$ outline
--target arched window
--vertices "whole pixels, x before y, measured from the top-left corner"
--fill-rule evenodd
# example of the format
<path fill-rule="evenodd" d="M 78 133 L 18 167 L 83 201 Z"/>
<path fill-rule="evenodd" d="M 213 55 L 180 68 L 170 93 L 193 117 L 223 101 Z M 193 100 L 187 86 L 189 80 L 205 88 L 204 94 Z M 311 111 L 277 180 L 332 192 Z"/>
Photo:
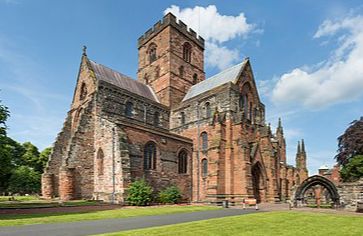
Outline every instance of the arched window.
<path fill-rule="evenodd" d="M 207 177 L 208 173 L 208 161 L 205 157 L 202 161 L 202 177 Z"/>
<path fill-rule="evenodd" d="M 82 83 L 80 93 L 80 98 L 78 99 L 83 100 L 86 98 L 87 94 L 87 88 L 85 83 Z"/>
<path fill-rule="evenodd" d="M 187 165 L 188 159 L 187 161 L 188 156 L 186 151 L 184 150 L 183 150 L 179 153 L 178 158 L 178 173 L 181 174 L 187 173 Z"/>
<path fill-rule="evenodd" d="M 244 97 L 243 101 L 245 101 L 243 103 L 244 107 L 243 108 L 245 116 L 247 117 L 248 113 L 248 96 L 246 95 L 242 96 Z"/>
<path fill-rule="evenodd" d="M 180 66 L 179 69 L 179 75 L 182 79 L 184 75 L 184 66 Z"/>
<path fill-rule="evenodd" d="M 98 175 L 103 175 L 104 171 L 104 154 L 102 149 L 100 147 L 97 152 L 97 156 L 96 160 L 97 166 L 97 171 Z"/>
<path fill-rule="evenodd" d="M 193 76 L 193 84 L 197 84 L 198 82 L 198 76 L 199 75 L 195 74 Z"/>
<path fill-rule="evenodd" d="M 185 112 L 181 112 L 181 124 L 184 125 L 185 123 Z"/>
<path fill-rule="evenodd" d="M 157 58 L 157 51 L 156 53 L 157 48 L 156 44 L 152 43 L 153 44 L 150 44 L 148 51 L 149 58 L 149 62 L 151 63 L 155 61 Z"/>
<path fill-rule="evenodd" d="M 210 104 L 208 101 L 207 103 L 205 103 L 206 117 L 206 118 L 210 118 L 212 116 Z"/>
<path fill-rule="evenodd" d="M 243 110 L 244 106 L 244 101 L 245 103 L 244 98 L 244 96 L 240 95 L 239 98 L 239 109 L 242 110 Z"/>
<path fill-rule="evenodd" d="M 183 49 L 183 58 L 186 62 L 190 62 L 191 60 L 191 46 L 187 41 L 185 44 L 184 42 Z"/>
<path fill-rule="evenodd" d="M 205 132 L 204 131 L 201 135 L 202 141 L 202 150 L 205 151 L 208 149 L 208 134 Z"/>
<path fill-rule="evenodd" d="M 160 124 L 160 120 L 159 116 L 160 118 L 160 113 L 156 111 L 154 114 L 154 119 L 153 120 L 154 126 L 159 126 Z"/>
<path fill-rule="evenodd" d="M 133 103 L 129 101 L 127 102 L 126 103 L 125 112 L 125 116 L 130 117 L 134 116 L 133 115 Z"/>
<path fill-rule="evenodd" d="M 156 167 L 156 147 L 155 143 L 151 142 L 150 142 L 146 144 L 144 150 L 144 169 L 146 170 L 155 169 Z"/>

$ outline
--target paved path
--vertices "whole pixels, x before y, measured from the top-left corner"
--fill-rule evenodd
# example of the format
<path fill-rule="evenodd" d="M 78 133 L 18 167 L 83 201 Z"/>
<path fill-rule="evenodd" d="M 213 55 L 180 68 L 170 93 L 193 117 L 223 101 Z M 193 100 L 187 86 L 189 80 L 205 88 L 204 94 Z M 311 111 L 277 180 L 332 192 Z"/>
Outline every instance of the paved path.
<path fill-rule="evenodd" d="M 223 209 L 221 210 L 214 210 L 186 213 L 172 214 L 152 216 L 134 217 L 118 219 L 97 220 L 66 223 L 43 224 L 22 226 L 0 227 L 0 236 L 68 236 L 79 236 L 97 234 L 114 232 L 126 230 L 136 229 L 173 224 L 195 221 L 214 218 L 252 213 L 257 211 L 253 209 L 242 210 L 240 209 Z"/>

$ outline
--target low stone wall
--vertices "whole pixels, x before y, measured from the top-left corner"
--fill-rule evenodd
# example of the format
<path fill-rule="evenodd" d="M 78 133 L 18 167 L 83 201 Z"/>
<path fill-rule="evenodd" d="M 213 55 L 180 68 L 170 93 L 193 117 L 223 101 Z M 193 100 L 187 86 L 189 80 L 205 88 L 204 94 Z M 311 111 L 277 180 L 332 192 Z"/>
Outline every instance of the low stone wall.
<path fill-rule="evenodd" d="M 361 208 L 362 207 L 363 199 L 363 178 L 361 178 L 361 179 L 355 182 L 342 183 L 337 186 L 339 195 L 340 195 L 340 201 L 341 205 L 345 210 L 352 211 L 362 211 L 362 209 L 358 209 L 358 204 Z"/>

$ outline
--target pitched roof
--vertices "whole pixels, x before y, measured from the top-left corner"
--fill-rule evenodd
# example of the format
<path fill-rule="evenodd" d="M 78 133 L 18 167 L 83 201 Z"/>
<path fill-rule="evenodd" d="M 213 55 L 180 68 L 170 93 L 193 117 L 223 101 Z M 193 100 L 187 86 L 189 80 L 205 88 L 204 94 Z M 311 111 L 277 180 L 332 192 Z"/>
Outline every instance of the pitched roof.
<path fill-rule="evenodd" d="M 185 101 L 196 96 L 229 82 L 236 82 L 236 80 L 240 72 L 244 67 L 247 63 L 248 59 L 245 59 L 242 63 L 238 64 L 226 69 L 219 73 L 195 85 L 191 87 L 183 99 L 183 101 Z"/>
<path fill-rule="evenodd" d="M 157 102 L 159 102 L 155 94 L 151 88 L 149 86 L 139 82 L 119 72 L 113 70 L 103 65 L 97 63 L 91 60 L 89 60 L 90 64 L 91 65 L 97 79 L 104 81 L 126 90 L 130 92 L 151 100 Z"/>

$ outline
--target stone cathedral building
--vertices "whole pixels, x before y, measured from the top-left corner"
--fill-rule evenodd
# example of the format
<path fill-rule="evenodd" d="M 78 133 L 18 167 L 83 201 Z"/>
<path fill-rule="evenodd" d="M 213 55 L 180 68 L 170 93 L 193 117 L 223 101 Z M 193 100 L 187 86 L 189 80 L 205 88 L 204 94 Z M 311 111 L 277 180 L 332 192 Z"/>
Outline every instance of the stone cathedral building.
<path fill-rule="evenodd" d="M 306 165 L 306 155 L 304 143 L 299 144 L 295 167 L 286 164 L 286 146 L 281 120 L 274 134 L 265 121 L 265 105 L 260 101 L 249 58 L 205 80 L 204 67 L 204 40 L 173 15 L 169 13 L 138 39 L 138 62 L 137 81 L 125 75 L 89 59 L 85 50 L 82 57 L 72 103 L 61 131 L 58 135 L 54 144 L 54 148 L 42 178 L 42 193 L 45 198 L 59 197 L 64 200 L 75 199 L 96 199 L 108 201 L 114 200 L 121 203 L 125 201 L 128 186 L 134 179 L 145 178 L 157 191 L 171 185 L 177 185 L 181 190 L 185 201 L 219 202 L 223 199 L 240 202 L 243 198 L 255 198 L 260 202 L 275 202 L 289 198 L 292 189 L 308 176 Z"/>

